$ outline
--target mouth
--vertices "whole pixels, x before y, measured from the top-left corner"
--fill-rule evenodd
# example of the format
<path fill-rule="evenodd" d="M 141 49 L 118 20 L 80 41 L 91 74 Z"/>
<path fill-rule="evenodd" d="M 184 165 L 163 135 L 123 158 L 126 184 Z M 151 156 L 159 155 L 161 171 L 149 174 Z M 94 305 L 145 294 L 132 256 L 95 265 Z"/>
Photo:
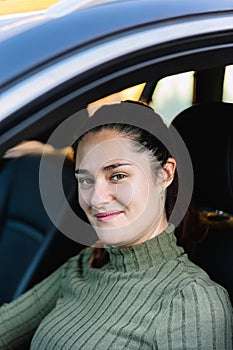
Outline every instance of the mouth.
<path fill-rule="evenodd" d="M 94 215 L 97 219 L 98 221 L 102 222 L 109 221 L 117 217 L 118 216 L 124 212 L 122 211 L 110 211 L 112 212 L 108 211 L 110 212 L 104 212 L 98 213 Z"/>

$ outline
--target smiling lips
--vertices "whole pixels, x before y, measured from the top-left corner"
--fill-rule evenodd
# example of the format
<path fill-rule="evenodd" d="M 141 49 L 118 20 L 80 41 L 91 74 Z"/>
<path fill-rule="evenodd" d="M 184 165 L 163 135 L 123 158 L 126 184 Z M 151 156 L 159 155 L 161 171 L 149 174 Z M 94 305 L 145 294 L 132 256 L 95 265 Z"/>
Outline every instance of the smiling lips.
<path fill-rule="evenodd" d="M 95 216 L 97 219 L 97 220 L 102 222 L 111 220 L 115 218 L 119 215 L 123 213 L 123 211 L 113 211 L 109 212 L 104 212 L 95 214 Z"/>

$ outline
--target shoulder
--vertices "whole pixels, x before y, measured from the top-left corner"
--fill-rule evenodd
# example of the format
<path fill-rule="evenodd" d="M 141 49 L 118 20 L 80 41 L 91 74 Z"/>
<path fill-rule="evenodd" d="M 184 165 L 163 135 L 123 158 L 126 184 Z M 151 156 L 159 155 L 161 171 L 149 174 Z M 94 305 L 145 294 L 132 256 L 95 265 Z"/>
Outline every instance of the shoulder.
<path fill-rule="evenodd" d="M 157 341 L 165 336 L 165 332 L 169 337 L 174 349 L 190 349 L 195 344 L 194 348 L 203 349 L 232 349 L 232 332 L 233 328 L 232 317 L 232 307 L 227 293 L 224 288 L 210 280 L 208 281 L 198 278 L 193 280 L 185 286 L 175 291 L 171 299 L 170 303 L 163 316 L 163 325 L 160 325 L 156 331 L 158 337 Z"/>
<path fill-rule="evenodd" d="M 181 306 L 187 310 L 192 311 L 192 314 L 196 314 L 196 316 L 200 321 L 204 321 L 210 319 L 217 324 L 219 320 L 220 321 L 225 318 L 231 318 L 232 314 L 232 308 L 227 291 L 223 287 L 212 281 L 199 278 L 192 281 L 186 286 L 176 291 L 171 303 L 173 306 L 176 304 Z"/>

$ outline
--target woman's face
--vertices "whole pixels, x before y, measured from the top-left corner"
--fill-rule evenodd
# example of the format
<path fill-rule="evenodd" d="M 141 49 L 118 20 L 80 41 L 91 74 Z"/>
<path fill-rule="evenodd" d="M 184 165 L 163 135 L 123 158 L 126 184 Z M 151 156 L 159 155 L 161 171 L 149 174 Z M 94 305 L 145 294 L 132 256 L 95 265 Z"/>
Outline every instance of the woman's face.
<path fill-rule="evenodd" d="M 103 130 L 96 133 L 90 133 L 85 136 L 78 146 L 76 164 L 76 174 L 78 181 L 78 187 L 79 201 L 80 205 L 86 214 L 91 224 L 94 228 L 100 240 L 104 243 L 111 246 L 128 246 L 140 243 L 157 235 L 163 231 L 167 226 L 167 222 L 164 207 L 164 198 L 161 199 L 161 191 L 164 189 L 162 179 L 155 179 L 152 173 L 150 160 L 147 153 L 139 153 L 133 147 L 131 141 L 112 130 Z"/>

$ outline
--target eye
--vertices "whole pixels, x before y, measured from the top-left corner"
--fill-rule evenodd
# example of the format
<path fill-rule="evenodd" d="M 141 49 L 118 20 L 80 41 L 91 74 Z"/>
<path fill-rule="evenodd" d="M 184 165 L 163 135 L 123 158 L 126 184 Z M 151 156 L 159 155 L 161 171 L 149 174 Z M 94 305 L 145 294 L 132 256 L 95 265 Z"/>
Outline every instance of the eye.
<path fill-rule="evenodd" d="M 78 184 L 79 184 L 81 188 L 87 188 L 91 187 L 94 183 L 94 179 L 87 177 L 85 178 L 78 178 Z"/>
<path fill-rule="evenodd" d="M 110 178 L 111 181 L 113 182 L 117 182 L 127 177 L 127 175 L 122 173 L 116 173 L 118 174 L 113 174 Z"/>

